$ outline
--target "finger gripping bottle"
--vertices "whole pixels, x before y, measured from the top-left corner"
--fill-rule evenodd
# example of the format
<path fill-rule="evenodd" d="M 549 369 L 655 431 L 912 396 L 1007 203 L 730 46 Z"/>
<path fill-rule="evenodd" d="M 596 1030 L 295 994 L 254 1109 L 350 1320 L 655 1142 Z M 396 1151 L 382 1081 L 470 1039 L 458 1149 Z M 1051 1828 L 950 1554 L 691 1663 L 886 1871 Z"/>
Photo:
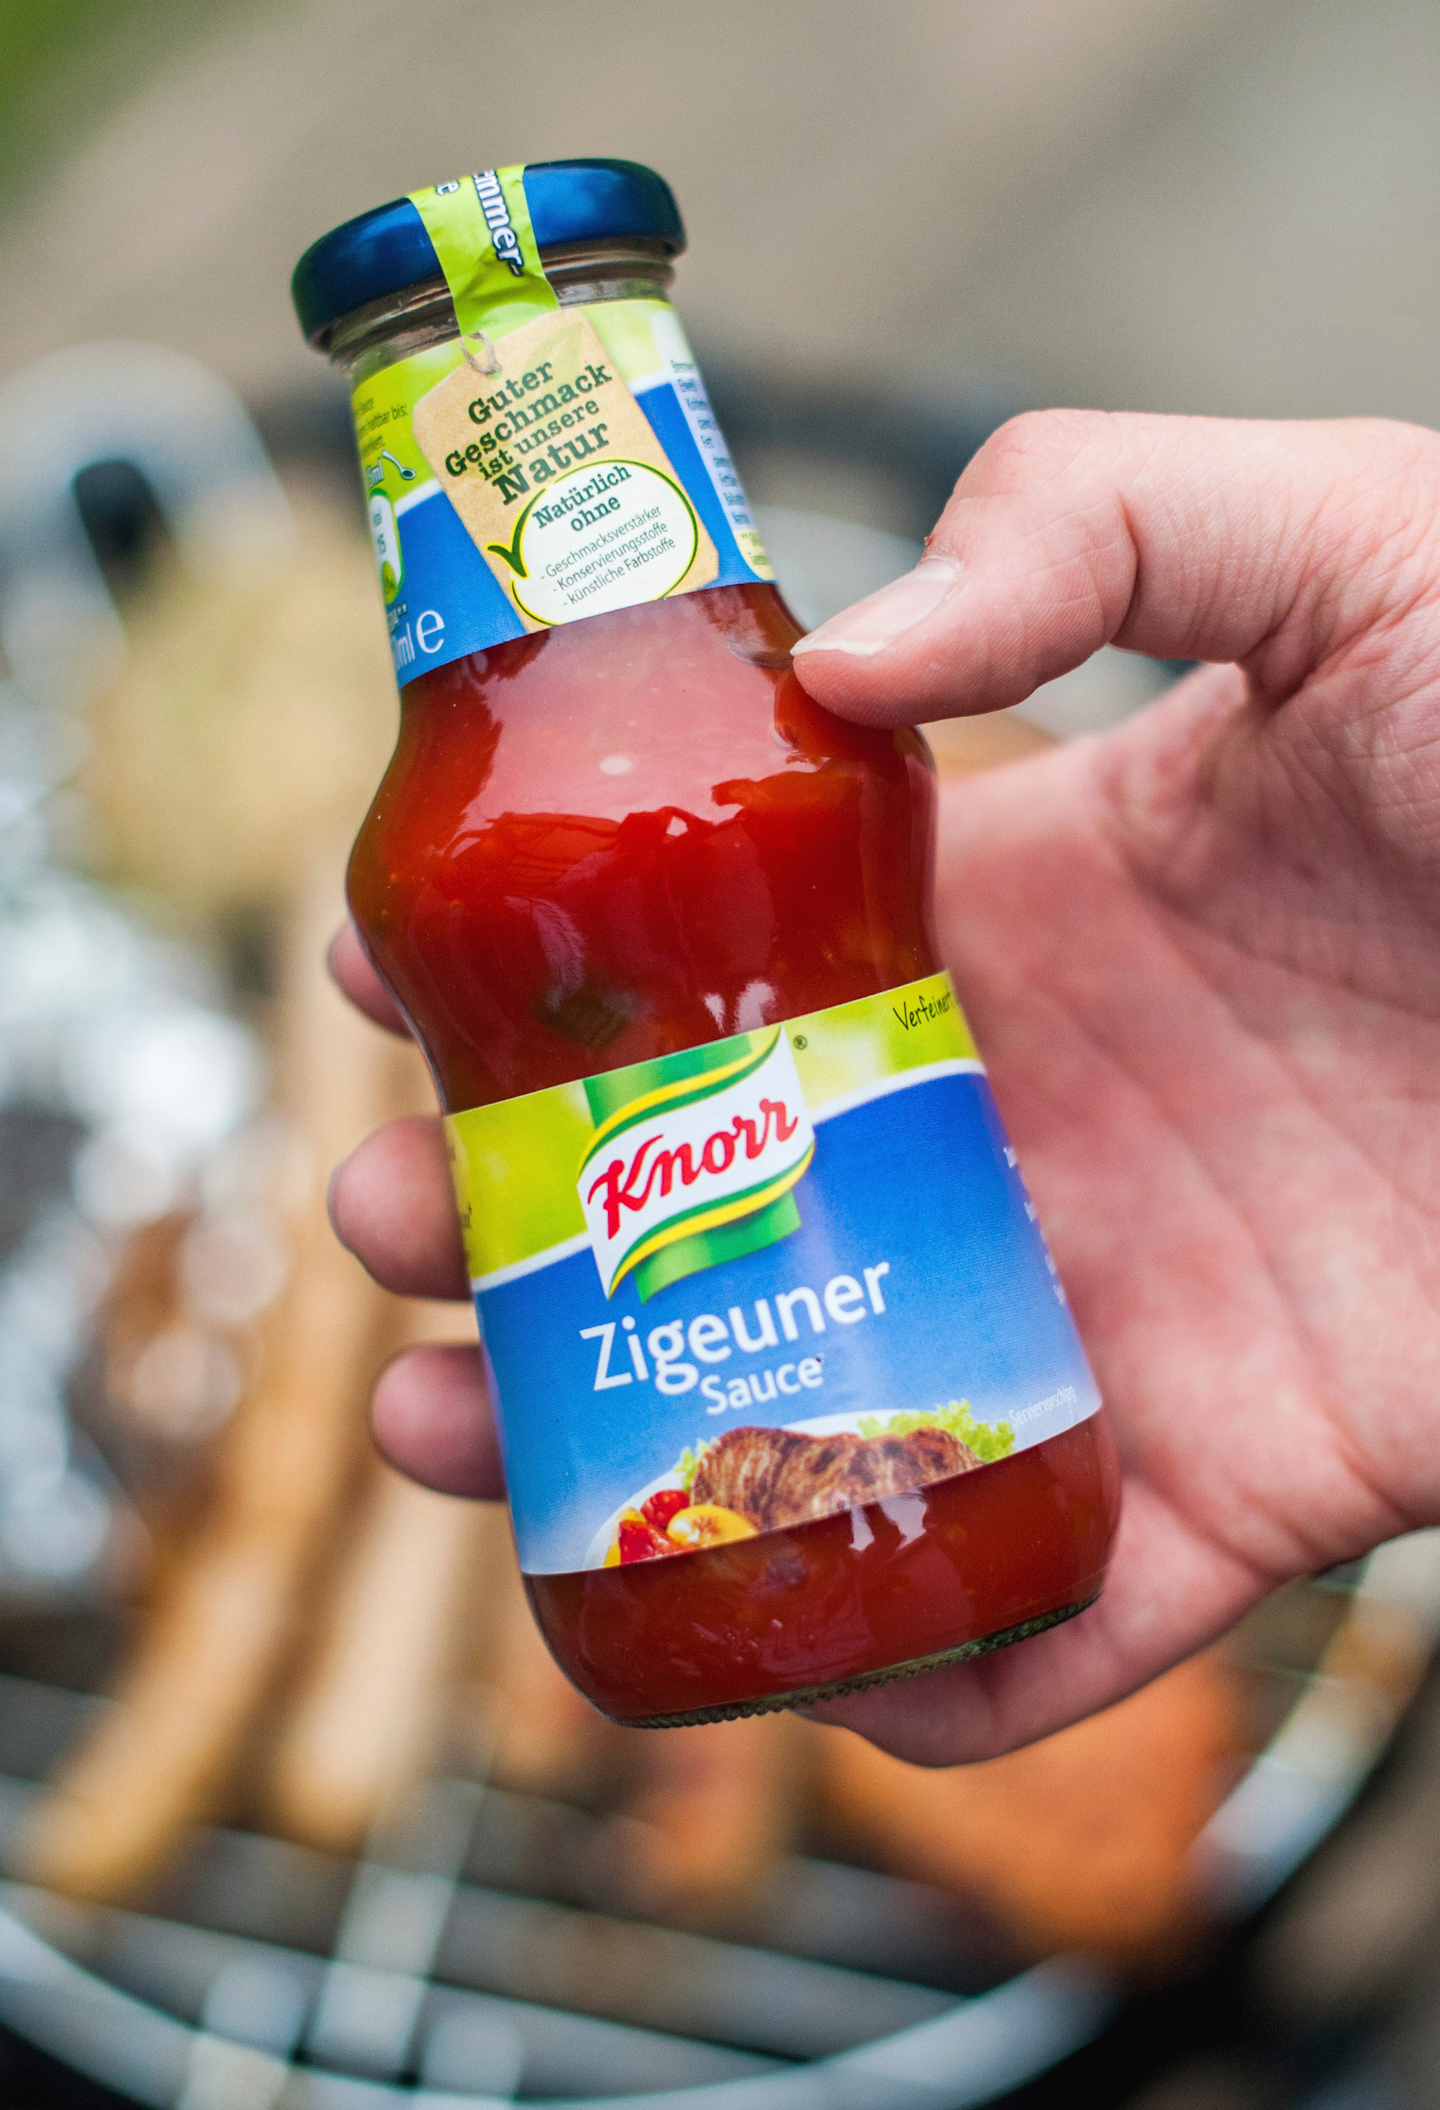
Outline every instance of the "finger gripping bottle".
<path fill-rule="evenodd" d="M 797 626 L 783 603 L 667 290 L 684 231 L 667 185 L 630 162 L 574 161 L 486 171 L 365 213 L 313 245 L 294 277 L 302 327 L 350 376 L 364 485 L 402 704 L 398 746 L 353 851 L 348 892 L 358 934 L 426 1051 L 446 1113 L 455 1182 L 528 1593 L 556 1659 L 597 1708 L 630 1725 L 686 1723 L 789 1705 L 970 1656 L 1065 1620 L 1098 1594 L 1117 1513 L 1115 1465 L 1096 1390 L 931 926 L 934 769 L 916 732 L 858 729 L 812 703 L 790 671 Z"/>

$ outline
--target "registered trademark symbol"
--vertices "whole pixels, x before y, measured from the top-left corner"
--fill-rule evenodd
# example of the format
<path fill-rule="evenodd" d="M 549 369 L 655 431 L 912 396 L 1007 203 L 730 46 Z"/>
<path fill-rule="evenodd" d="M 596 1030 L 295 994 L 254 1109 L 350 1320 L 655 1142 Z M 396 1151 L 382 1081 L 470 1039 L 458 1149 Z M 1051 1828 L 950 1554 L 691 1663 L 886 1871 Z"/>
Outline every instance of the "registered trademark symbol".
<path fill-rule="evenodd" d="M 808 1044 L 806 1037 L 802 1035 L 798 1035 L 794 1037 L 793 1044 L 796 1049 L 805 1049 Z"/>

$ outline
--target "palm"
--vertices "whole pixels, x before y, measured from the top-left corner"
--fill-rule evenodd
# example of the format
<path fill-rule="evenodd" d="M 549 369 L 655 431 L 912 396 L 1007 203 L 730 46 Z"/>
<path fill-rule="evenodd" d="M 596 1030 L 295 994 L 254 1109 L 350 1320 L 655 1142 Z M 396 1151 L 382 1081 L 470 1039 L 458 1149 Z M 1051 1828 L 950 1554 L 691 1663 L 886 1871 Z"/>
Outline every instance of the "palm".
<path fill-rule="evenodd" d="M 800 679 L 821 703 L 863 722 L 895 724 L 1012 704 L 1104 643 L 1216 663 L 1117 734 L 944 788 L 939 893 L 942 937 L 1112 1414 L 1126 1473 L 1126 1508 L 1106 1594 L 1085 1616 L 1010 1651 L 820 1709 L 910 1757 L 948 1763 L 1005 1749 L 1108 1703 L 1214 1636 L 1265 1589 L 1440 1515 L 1440 440 L 1403 427 L 1250 425 L 1053 411 L 1013 422 L 968 467 L 917 570 L 796 646 Z M 341 1232 L 389 1286 L 431 1296 L 464 1288 L 437 1130 L 398 1123 L 352 1158 L 334 1187 Z M 428 1351 L 396 1366 L 377 1394 L 377 1429 L 396 1461 L 451 1492 L 493 1492 L 499 1466 L 472 1359 Z M 383 1017 L 386 1001 L 352 949 L 340 971 L 359 1000 Z"/>
<path fill-rule="evenodd" d="M 1296 764 L 1326 699 L 1299 695 L 1283 707 L 1292 723 L 1240 702 L 1240 676 L 1208 672 L 1117 735 L 945 788 L 940 889 L 942 936 L 1110 1408 L 1126 1471 L 1126 1511 L 1106 1597 L 1076 1625 L 969 1670 L 846 1703 L 842 1716 L 913 1756 L 964 1757 L 1035 1733 L 1124 1690 L 1225 1627 L 1260 1591 L 1293 1574 L 1331 1564 L 1436 1513 L 1440 1471 L 1433 1442 L 1440 1163 L 1433 1140 L 1440 1087 L 1440 961 L 1432 960 L 1431 871 L 1380 812 L 1353 806 L 1348 840 L 1327 828 L 1324 860 L 1306 855 L 1325 793 Z"/>

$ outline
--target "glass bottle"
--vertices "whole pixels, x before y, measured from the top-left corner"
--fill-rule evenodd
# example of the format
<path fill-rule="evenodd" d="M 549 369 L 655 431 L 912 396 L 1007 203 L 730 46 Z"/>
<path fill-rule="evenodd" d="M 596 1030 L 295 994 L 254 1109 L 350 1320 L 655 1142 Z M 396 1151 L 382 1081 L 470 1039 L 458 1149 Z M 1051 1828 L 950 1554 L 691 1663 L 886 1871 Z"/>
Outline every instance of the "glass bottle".
<path fill-rule="evenodd" d="M 632 164 L 566 162 L 484 174 L 460 193 L 470 218 L 443 224 L 453 186 L 366 215 L 314 246 L 296 273 L 301 321 L 351 381 L 401 694 L 399 743 L 352 853 L 348 895 L 358 935 L 426 1052 L 445 1111 L 530 1602 L 557 1661 L 597 1708 L 630 1724 L 684 1723 L 793 1704 L 974 1654 L 1068 1618 L 1098 1595 L 1116 1520 L 1118 1478 L 1103 1413 L 941 959 L 932 922 L 935 771 L 919 733 L 857 728 L 815 705 L 790 670 L 798 628 L 777 589 L 667 296 L 683 232 L 666 186 Z M 496 279 L 512 229 L 531 278 Z M 463 275 L 493 235 L 480 294 Z M 497 286 L 537 305 L 486 305 Z M 503 618 L 514 633 L 471 644 Z"/>

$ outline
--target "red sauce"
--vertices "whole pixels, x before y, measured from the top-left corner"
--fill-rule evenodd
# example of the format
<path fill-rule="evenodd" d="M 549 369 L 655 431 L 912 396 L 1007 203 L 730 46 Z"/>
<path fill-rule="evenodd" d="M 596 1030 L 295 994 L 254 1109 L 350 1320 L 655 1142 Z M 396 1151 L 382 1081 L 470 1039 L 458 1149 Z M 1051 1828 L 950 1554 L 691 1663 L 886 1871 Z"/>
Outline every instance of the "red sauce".
<path fill-rule="evenodd" d="M 931 914 L 935 781 L 926 746 L 915 732 L 860 729 L 824 712 L 789 671 L 789 647 L 800 633 L 772 587 L 740 586 L 689 593 L 503 644 L 423 675 L 403 689 L 400 741 L 351 858 L 349 899 L 362 940 L 419 1034 L 448 1111 L 543 1089 L 901 985 L 940 967 Z M 1118 1506 L 1111 1443 L 1099 1417 L 999 1464 L 883 1503 L 667 1561 L 528 1579 L 533 1605 L 557 1660 L 596 1705 L 622 1721 L 704 1714 L 860 1679 L 1077 1609 L 1097 1593 Z"/>
<path fill-rule="evenodd" d="M 650 1724 L 751 1709 L 758 1696 L 788 1700 L 868 1681 L 883 1669 L 971 1653 L 1080 1610 L 1098 1595 L 1119 1506 L 1118 1464 L 1103 1415 L 1000 1462 L 884 1501 L 704 1551 L 617 1568 L 525 1578 L 532 1607 L 556 1658 L 589 1700 L 617 1721 Z"/>

